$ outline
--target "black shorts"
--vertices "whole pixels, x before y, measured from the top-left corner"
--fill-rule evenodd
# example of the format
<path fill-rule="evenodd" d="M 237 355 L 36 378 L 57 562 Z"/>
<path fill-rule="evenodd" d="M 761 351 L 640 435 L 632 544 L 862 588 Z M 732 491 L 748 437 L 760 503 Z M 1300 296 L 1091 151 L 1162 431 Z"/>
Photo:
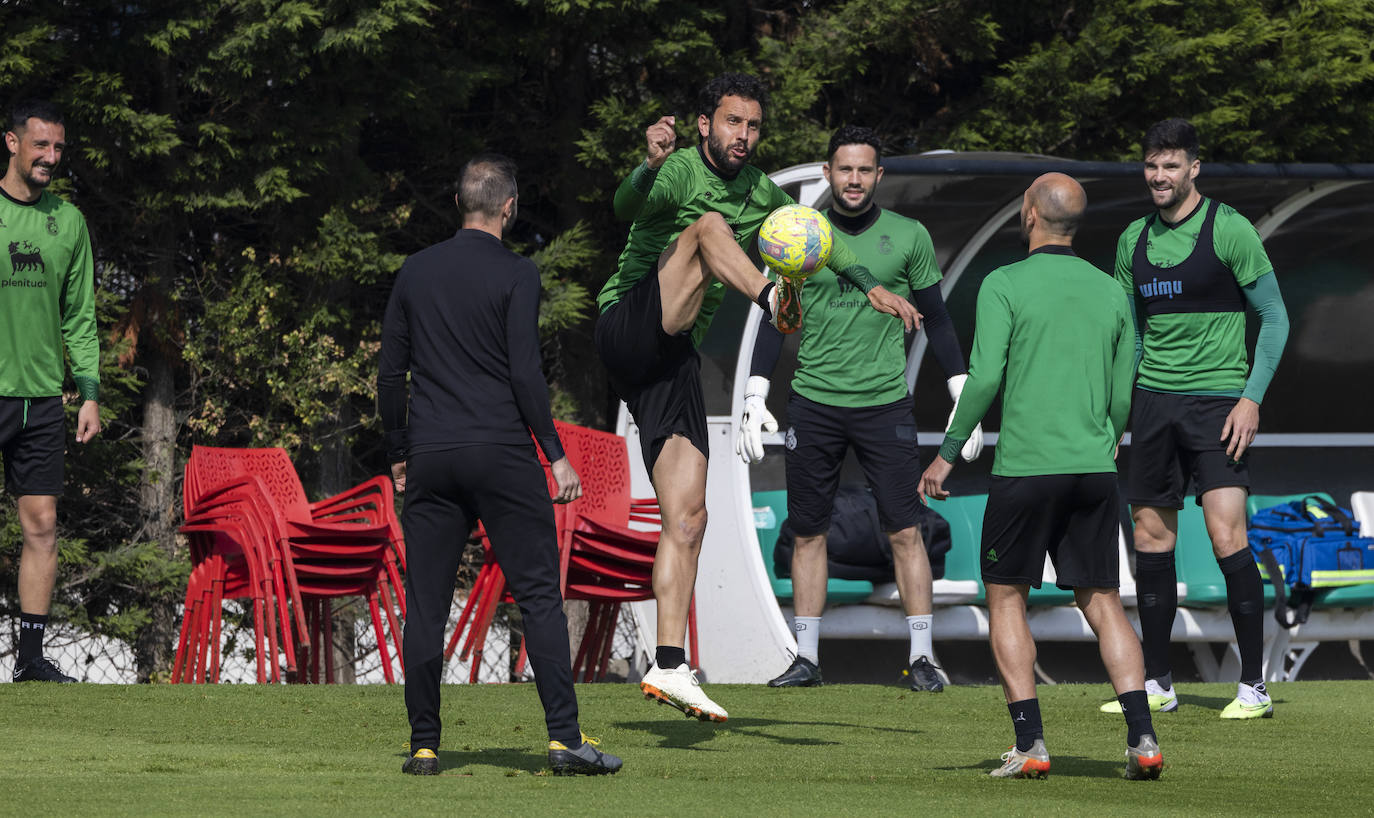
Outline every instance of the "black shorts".
<path fill-rule="evenodd" d="M 1061 588 L 1119 588 L 1119 545 L 1120 505 L 1116 473 L 1096 473 L 1016 477 L 992 476 L 982 531 L 982 576 L 985 583 L 1040 587 L 1046 553 L 1051 559 L 1057 574 L 1056 585 Z"/>
<path fill-rule="evenodd" d="M 1127 501 L 1133 505 L 1178 509 L 1183 507 L 1188 481 L 1192 477 L 1199 504 L 1202 493 L 1216 488 L 1234 486 L 1250 488 L 1248 466 L 1244 458 L 1234 462 L 1226 453 L 1226 443 L 1219 439 L 1227 417 L 1236 404 L 1237 398 L 1170 394 L 1136 388 L 1133 393 L 1130 464 L 1126 485 Z"/>
<path fill-rule="evenodd" d="M 709 439 L 700 372 L 700 359 L 689 332 L 669 336 L 662 328 L 662 312 L 658 276 L 651 273 L 646 275 L 617 302 L 599 316 L 595 330 L 595 343 L 614 390 L 627 405 L 639 429 L 642 454 L 648 473 L 652 476 L 654 464 L 666 440 L 676 433 L 684 436 L 705 456 L 709 456 Z"/>
<path fill-rule="evenodd" d="M 0 397 L 0 457 L 3 457 L 5 488 L 13 496 L 38 495 L 60 496 L 64 490 L 65 415 L 61 396 L 36 398 Z"/>
<path fill-rule="evenodd" d="M 894 403 L 872 407 L 836 407 L 815 402 L 793 392 L 789 398 L 785 456 L 788 514 L 792 530 L 799 536 L 813 536 L 829 531 L 833 502 L 846 452 L 851 445 L 877 501 L 879 522 L 884 531 L 899 531 L 915 525 L 918 521 L 920 464 L 911 400 L 905 398 Z"/>

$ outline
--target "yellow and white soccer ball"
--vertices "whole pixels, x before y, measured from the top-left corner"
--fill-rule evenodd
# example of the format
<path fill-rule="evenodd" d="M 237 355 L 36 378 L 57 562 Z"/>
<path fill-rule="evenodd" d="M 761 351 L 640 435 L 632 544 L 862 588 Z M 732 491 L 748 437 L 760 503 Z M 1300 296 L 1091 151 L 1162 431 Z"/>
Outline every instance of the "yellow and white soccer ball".
<path fill-rule="evenodd" d="M 827 264 L 833 247 L 833 237 L 830 224 L 815 208 L 794 204 L 778 208 L 766 218 L 758 233 L 758 246 L 762 259 L 774 273 L 796 279 L 804 279 Z"/>

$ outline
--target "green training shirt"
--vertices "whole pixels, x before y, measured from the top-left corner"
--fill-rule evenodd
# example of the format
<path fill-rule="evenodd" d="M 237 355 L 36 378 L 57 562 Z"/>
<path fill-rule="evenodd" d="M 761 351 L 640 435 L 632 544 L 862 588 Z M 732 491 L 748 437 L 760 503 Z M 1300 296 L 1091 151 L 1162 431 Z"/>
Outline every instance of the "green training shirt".
<path fill-rule="evenodd" d="M 977 299 L 976 326 L 968 378 L 939 455 L 951 463 L 1002 388 L 1002 418 L 992 473 L 1006 477 L 1115 472 L 1114 450 L 1129 416 L 1135 337 L 1125 296 L 1112 278 L 1060 245 L 1041 246 L 1025 260 L 993 270 L 982 283 Z"/>
<path fill-rule="evenodd" d="M 747 164 L 732 178 L 727 178 L 710 166 L 699 148 L 674 151 L 653 175 L 641 172 L 628 177 L 616 194 L 617 213 L 634 213 L 627 243 L 619 259 L 617 270 L 601 289 L 596 302 L 601 313 L 620 300 L 646 274 L 656 269 L 661 254 L 678 235 L 707 212 L 719 212 L 731 227 L 738 245 L 748 252 L 764 219 L 775 209 L 795 202 L 759 169 Z M 699 345 L 726 292 L 726 286 L 717 279 L 709 285 L 692 331 L 693 342 Z M 830 260 L 833 269 L 845 269 L 857 263 L 852 251 L 836 238 Z M 637 193 L 644 199 L 636 208 Z M 639 188 L 651 185 L 646 192 Z"/>
<path fill-rule="evenodd" d="M 1143 354 L 1137 374 L 1137 386 L 1154 391 L 1188 394 L 1241 397 L 1249 368 L 1245 339 L 1245 311 L 1183 311 L 1147 316 L 1137 301 L 1137 317 L 1143 327 Z M 1131 263 L 1137 242 L 1149 221 L 1145 252 L 1149 262 L 1159 268 L 1177 267 L 1193 254 L 1211 201 L 1204 196 L 1196 209 L 1178 223 L 1170 225 L 1160 218 L 1143 217 L 1131 223 L 1119 237 L 1114 275 L 1131 298 L 1138 297 L 1137 287 L 1160 288 L 1176 284 L 1152 274 L 1149 281 L 1136 282 Z M 1238 287 L 1245 287 L 1274 270 L 1254 225 L 1228 205 L 1218 203 L 1213 226 L 1213 250 L 1217 258 L 1231 273 Z"/>
<path fill-rule="evenodd" d="M 797 369 L 791 385 L 796 392 L 813 401 L 831 406 L 860 407 L 882 405 L 906 398 L 904 330 L 902 323 L 873 309 L 864 293 L 826 267 L 809 277 L 801 290 L 804 317 Z M 914 292 L 939 283 L 941 278 L 929 232 L 920 222 L 883 209 L 876 220 L 859 234 L 845 233 L 845 241 L 881 286 L 906 299 Z"/>
<path fill-rule="evenodd" d="M 63 342 L 70 354 L 74 379 L 83 400 L 98 400 L 99 352 L 96 331 L 92 252 L 84 218 L 77 208 L 45 190 L 34 203 L 21 203 L 0 190 L 0 249 L 4 251 L 0 267 L 0 396 L 30 398 L 60 396 L 64 372 Z"/>

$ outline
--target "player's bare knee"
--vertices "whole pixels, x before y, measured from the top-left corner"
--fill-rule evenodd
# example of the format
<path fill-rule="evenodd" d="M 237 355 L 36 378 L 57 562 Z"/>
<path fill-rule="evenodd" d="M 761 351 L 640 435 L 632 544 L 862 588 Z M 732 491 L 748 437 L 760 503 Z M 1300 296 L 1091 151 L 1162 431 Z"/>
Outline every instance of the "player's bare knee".
<path fill-rule="evenodd" d="M 1138 517 L 1134 522 L 1133 539 L 1134 546 L 1137 551 L 1149 553 L 1163 553 L 1173 550 L 1177 538 L 1158 518 L 1142 520 Z"/>
<path fill-rule="evenodd" d="M 707 518 L 704 502 L 699 504 L 692 504 L 689 508 L 676 511 L 670 515 L 665 516 L 660 534 L 660 553 L 669 547 L 677 552 L 694 554 L 699 550 L 704 534 Z"/>
<path fill-rule="evenodd" d="M 21 509 L 19 516 L 26 546 L 32 541 L 47 542 L 54 539 L 56 528 L 56 507 L 48 507 L 37 509 Z"/>
<path fill-rule="evenodd" d="M 686 229 L 693 232 L 698 237 L 708 231 L 720 232 L 724 231 L 733 237 L 733 232 L 722 214 L 714 211 L 708 211 L 701 216 Z"/>
<path fill-rule="evenodd" d="M 912 527 L 907 529 L 887 533 L 892 549 L 895 558 L 904 558 L 908 559 L 916 556 L 917 552 L 925 550 L 923 539 L 918 528 Z"/>
<path fill-rule="evenodd" d="M 1227 529 L 1214 534 L 1212 540 L 1214 554 L 1217 559 L 1223 559 L 1248 548 L 1248 541 L 1244 529 L 1238 531 Z"/>

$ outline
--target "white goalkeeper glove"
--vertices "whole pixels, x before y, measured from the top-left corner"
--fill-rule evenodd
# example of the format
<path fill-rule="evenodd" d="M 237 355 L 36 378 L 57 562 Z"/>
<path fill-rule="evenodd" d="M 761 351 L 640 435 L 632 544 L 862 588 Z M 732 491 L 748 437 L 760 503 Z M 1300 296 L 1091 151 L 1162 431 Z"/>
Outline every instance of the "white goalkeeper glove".
<path fill-rule="evenodd" d="M 761 462 L 765 455 L 762 432 L 776 432 L 778 428 L 777 422 L 766 407 L 766 399 L 769 391 L 770 383 L 767 378 L 755 375 L 749 377 L 746 383 L 744 403 L 736 445 L 736 451 L 745 463 L 750 464 Z"/>
<path fill-rule="evenodd" d="M 967 462 L 972 462 L 980 455 L 984 445 L 981 421 L 974 428 L 970 436 L 961 449 L 961 458 Z M 946 433 L 952 424 L 958 407 L 958 402 L 965 383 L 968 378 L 968 374 L 961 374 L 948 378 L 947 383 L 948 391 L 954 403 L 946 427 Z"/>

